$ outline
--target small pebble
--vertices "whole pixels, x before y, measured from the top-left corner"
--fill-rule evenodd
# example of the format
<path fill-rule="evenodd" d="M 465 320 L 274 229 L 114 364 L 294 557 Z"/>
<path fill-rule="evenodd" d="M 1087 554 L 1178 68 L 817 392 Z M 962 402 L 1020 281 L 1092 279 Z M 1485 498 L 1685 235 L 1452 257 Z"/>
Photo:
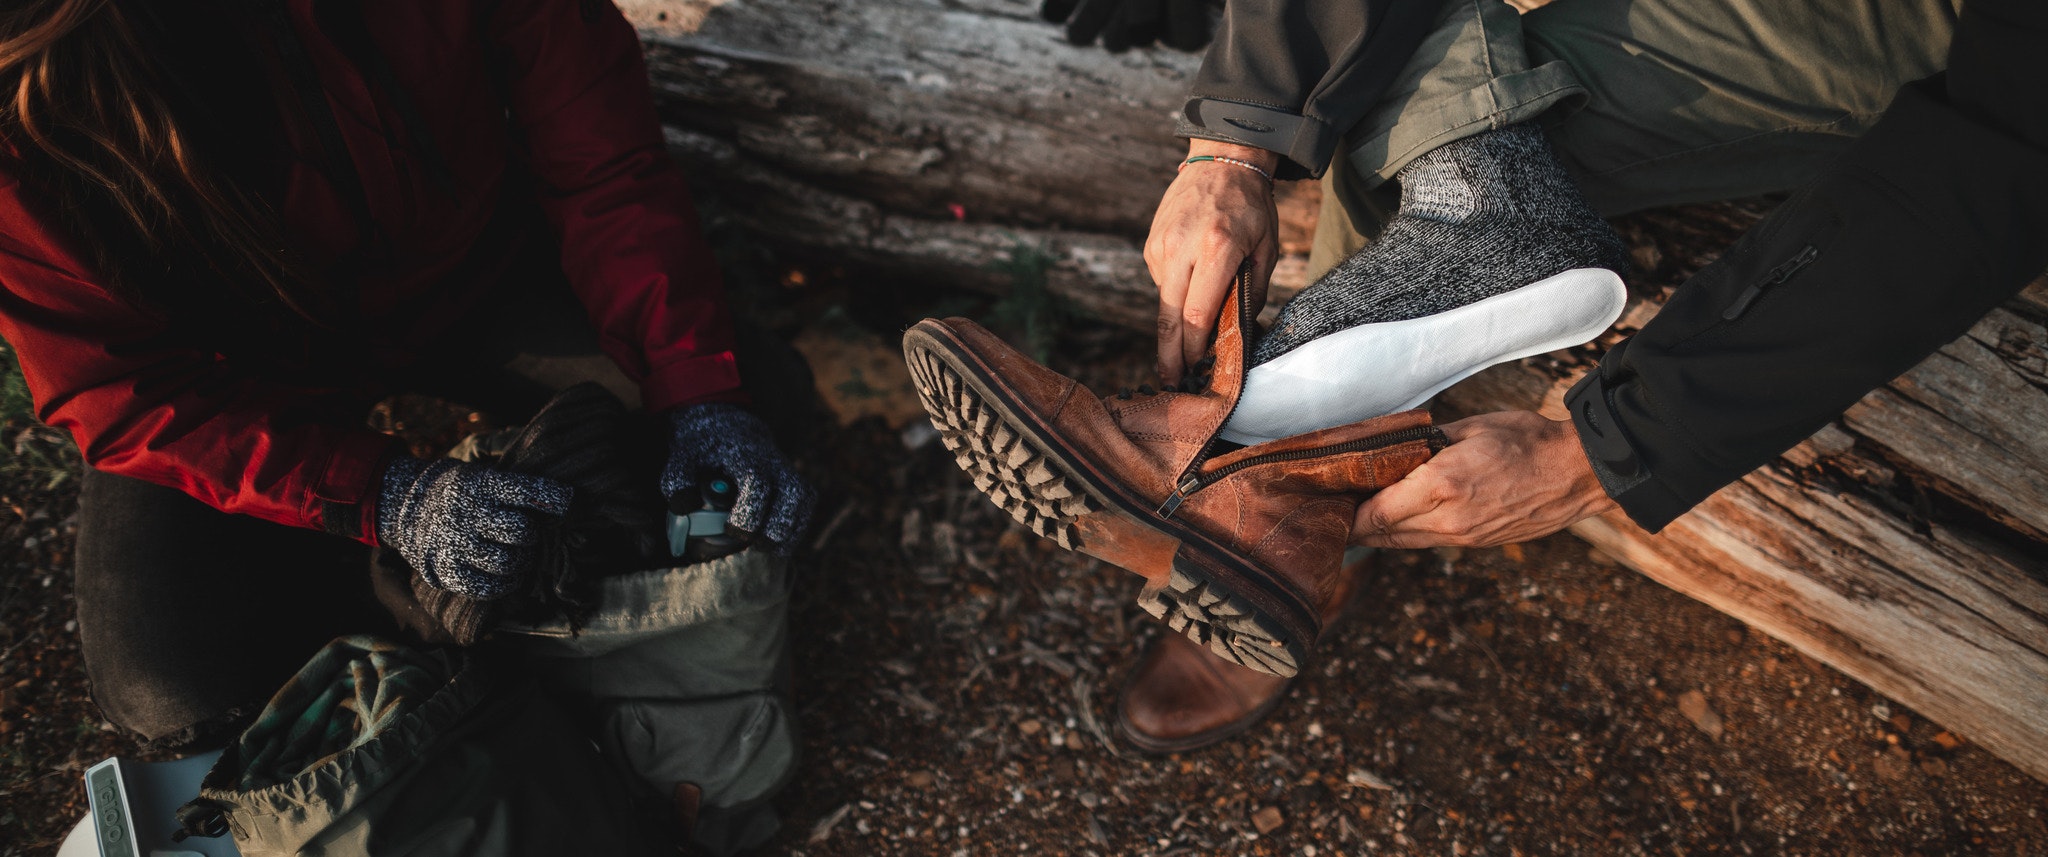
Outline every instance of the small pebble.
<path fill-rule="evenodd" d="M 1381 790 L 1391 790 L 1392 786 L 1381 778 L 1371 772 L 1361 769 L 1353 769 L 1346 774 L 1346 782 L 1351 785 Z"/>
<path fill-rule="evenodd" d="M 1701 691 L 1697 690 L 1688 690 L 1680 695 L 1678 702 L 1678 709 L 1701 730 L 1711 738 L 1718 740 L 1724 732 L 1724 725 L 1720 716 L 1710 707 Z"/>

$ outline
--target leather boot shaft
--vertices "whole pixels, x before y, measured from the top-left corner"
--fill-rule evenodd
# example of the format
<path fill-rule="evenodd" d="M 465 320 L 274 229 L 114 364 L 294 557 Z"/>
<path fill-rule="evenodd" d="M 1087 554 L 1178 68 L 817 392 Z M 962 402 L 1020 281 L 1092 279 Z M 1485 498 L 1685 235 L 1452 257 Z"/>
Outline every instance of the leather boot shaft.
<path fill-rule="evenodd" d="M 1161 391 L 1144 388 L 1103 396 L 1033 361 L 969 319 L 925 320 L 905 334 L 906 361 L 943 440 L 980 490 L 1033 531 L 1139 574 L 1148 580 L 1139 604 L 1220 655 L 1277 675 L 1290 675 L 1318 636 L 1355 511 L 1364 499 L 1427 460 L 1444 442 L 1423 411 L 1414 411 L 1234 450 L 1217 438 L 1240 397 L 1253 327 L 1244 293 L 1251 279 L 1246 266 L 1229 298 L 1203 372 Z"/>

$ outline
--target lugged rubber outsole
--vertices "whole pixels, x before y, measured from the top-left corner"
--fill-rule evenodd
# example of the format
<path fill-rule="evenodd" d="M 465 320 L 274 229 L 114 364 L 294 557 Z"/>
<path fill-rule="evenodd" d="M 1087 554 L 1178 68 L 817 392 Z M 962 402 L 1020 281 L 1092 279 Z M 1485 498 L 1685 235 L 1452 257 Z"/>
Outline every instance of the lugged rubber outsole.
<path fill-rule="evenodd" d="M 1181 537 L 1127 513 L 1099 495 L 1054 452 L 1043 447 L 1029 429 L 1015 423 L 1008 411 L 984 399 L 984 393 L 968 382 L 943 353 L 906 342 L 906 362 L 921 401 L 958 466 L 972 477 L 974 486 L 1020 523 L 1069 550 L 1086 549 L 1074 524 L 1083 515 L 1107 510 L 1176 537 Z M 1306 656 L 1306 645 L 1284 631 L 1285 625 L 1192 561 L 1183 540 L 1167 582 L 1142 590 L 1136 603 L 1170 628 L 1232 663 L 1283 677 L 1293 677 Z"/>
<path fill-rule="evenodd" d="M 1009 425 L 995 408 L 986 406 L 969 386 L 933 352 L 917 349 L 907 355 L 907 362 L 922 403 L 931 416 L 943 444 L 953 454 L 956 464 L 971 477 L 976 488 L 1037 535 L 1051 539 L 1067 550 L 1079 549 L 1073 523 L 1081 516 L 1102 508 L 1072 477 L 1014 427 Z"/>
<path fill-rule="evenodd" d="M 1145 588 L 1136 603 L 1148 613 L 1221 658 L 1255 670 L 1282 677 L 1292 677 L 1298 673 L 1305 651 L 1282 634 L 1276 634 L 1261 614 L 1231 590 L 1197 571 L 1185 567 L 1178 559 L 1165 584 Z"/>

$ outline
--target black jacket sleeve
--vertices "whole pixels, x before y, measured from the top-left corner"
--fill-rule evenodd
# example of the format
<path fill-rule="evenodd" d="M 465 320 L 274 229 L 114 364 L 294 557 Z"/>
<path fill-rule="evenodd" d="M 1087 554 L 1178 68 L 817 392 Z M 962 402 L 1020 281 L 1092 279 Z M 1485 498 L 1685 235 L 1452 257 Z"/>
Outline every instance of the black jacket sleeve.
<path fill-rule="evenodd" d="M 1265 149 L 1282 155 L 1279 179 L 1319 176 L 1329 164 L 1341 136 L 1377 102 L 1427 34 L 1443 0 L 1229 0 L 1217 34 L 1200 68 L 1176 133 L 1180 136 L 1222 141 Z"/>
<path fill-rule="evenodd" d="M 1946 74 L 1904 86 L 1879 122 L 1839 163 L 1774 211 L 1721 258 L 1684 285 L 1648 326 L 1608 354 L 1566 397 L 1580 439 L 1609 493 L 1637 523 L 1655 532 L 1717 490 L 1811 435 L 1868 392 L 1906 371 L 2048 270 L 2048 87 L 2044 87 L 2039 57 L 2048 52 L 2048 5 L 2035 0 L 1971 0 L 1961 14 Z"/>

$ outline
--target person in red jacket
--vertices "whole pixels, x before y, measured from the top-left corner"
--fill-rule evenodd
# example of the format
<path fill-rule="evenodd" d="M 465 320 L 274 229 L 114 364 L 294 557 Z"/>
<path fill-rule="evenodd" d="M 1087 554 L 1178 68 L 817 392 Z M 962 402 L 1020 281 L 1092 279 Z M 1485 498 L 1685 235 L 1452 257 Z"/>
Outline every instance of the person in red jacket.
<path fill-rule="evenodd" d="M 674 434 L 660 488 L 673 496 L 715 471 L 738 483 L 732 524 L 786 545 L 802 529 L 811 496 L 744 402 L 719 275 L 678 168 L 667 158 L 633 28 L 604 0 L 453 0 L 431 3 L 306 0 L 14 0 L 0 21 L 0 336 L 15 348 L 41 419 L 72 434 L 85 460 L 77 566 L 81 637 L 96 700 L 111 721 L 159 744 L 190 744 L 229 735 L 326 638 L 377 621 L 359 544 L 393 547 L 428 584 L 479 599 L 503 597 L 527 570 L 538 525 L 568 507 L 568 486 L 473 465 L 415 459 L 364 423 L 367 405 L 395 391 L 433 392 L 490 408 L 533 407 L 570 367 L 600 353 L 622 370 L 645 410 L 665 414 Z"/>

